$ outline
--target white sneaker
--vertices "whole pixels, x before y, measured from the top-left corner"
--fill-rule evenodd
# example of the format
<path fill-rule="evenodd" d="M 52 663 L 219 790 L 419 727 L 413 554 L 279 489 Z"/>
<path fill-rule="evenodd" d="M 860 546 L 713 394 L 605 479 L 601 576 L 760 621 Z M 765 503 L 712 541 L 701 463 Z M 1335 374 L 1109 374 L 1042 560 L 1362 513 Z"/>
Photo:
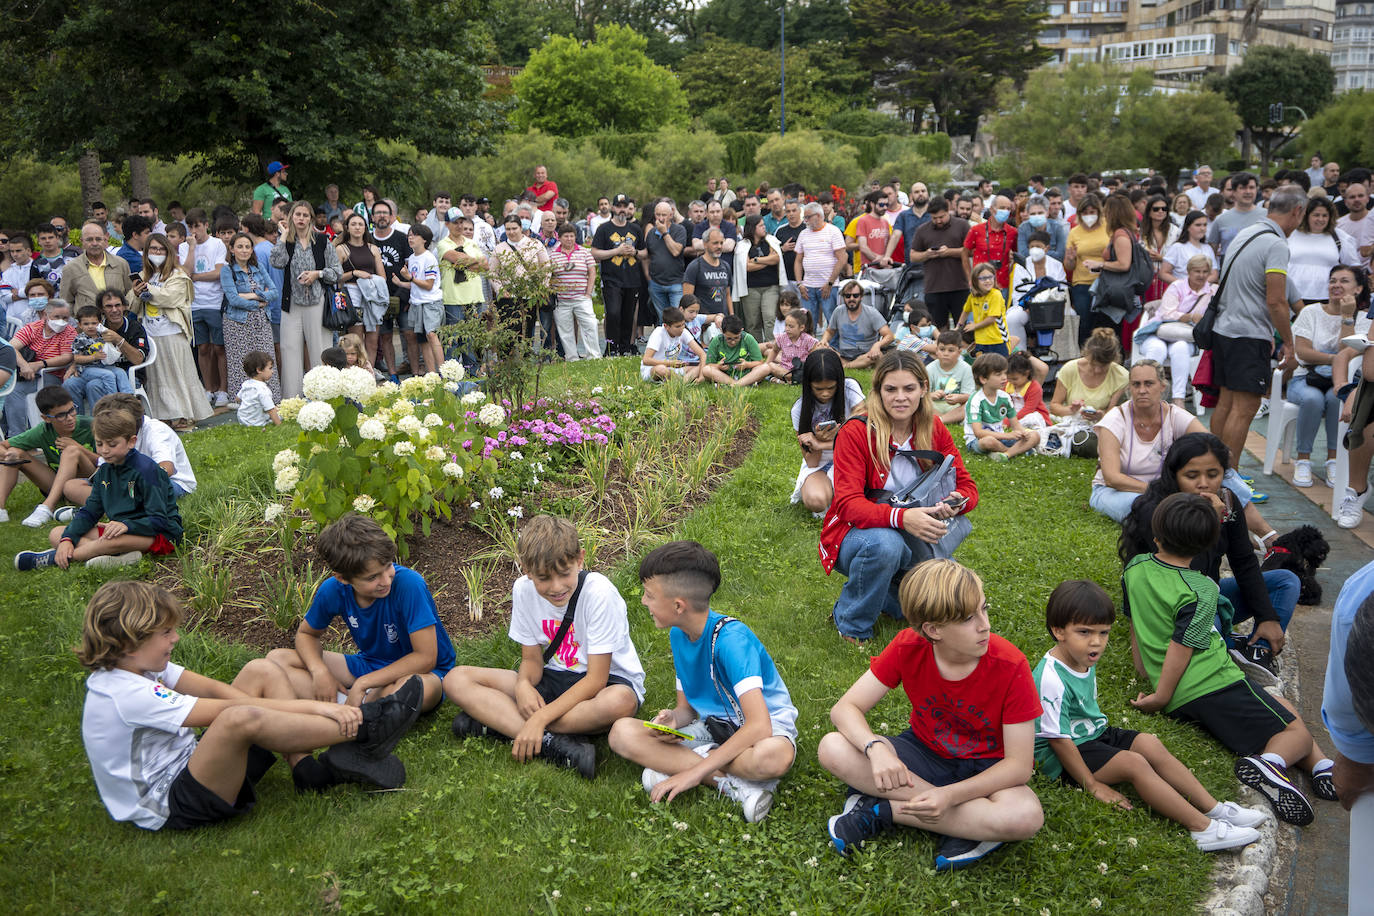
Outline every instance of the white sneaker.
<path fill-rule="evenodd" d="M 646 793 L 651 792 L 659 784 L 669 778 L 669 774 L 654 770 L 649 768 L 644 768 L 642 775 L 641 782 Z"/>
<path fill-rule="evenodd" d="M 40 503 L 22 522 L 23 525 L 32 528 L 38 528 L 53 520 L 53 512 L 48 508 L 46 504 Z"/>
<path fill-rule="evenodd" d="M 85 566 L 92 568 L 112 568 L 133 565 L 141 561 L 143 554 L 138 551 L 131 551 L 120 554 L 98 556 L 86 561 Z"/>
<path fill-rule="evenodd" d="M 1262 400 L 1262 401 L 1253 419 L 1260 419 L 1266 417 L 1269 412 L 1270 406 L 1267 398 Z"/>
<path fill-rule="evenodd" d="M 1307 459 L 1298 459 L 1295 462 L 1292 480 L 1293 485 L 1297 487 L 1311 487 L 1314 482 L 1312 471 L 1311 461 Z"/>
<path fill-rule="evenodd" d="M 771 809 L 773 798 L 773 782 L 758 782 L 727 775 L 723 778 L 717 780 L 717 786 L 722 794 L 741 804 L 746 823 L 756 823 L 765 818 Z"/>
<path fill-rule="evenodd" d="M 6 523 L 10 520 L 7 510 L 0 508 L 0 523 Z"/>
<path fill-rule="evenodd" d="M 1337 520 L 1338 526 L 1344 529 L 1352 529 L 1358 527 L 1364 518 L 1364 506 L 1369 494 L 1368 487 L 1364 493 L 1356 493 L 1353 488 L 1347 486 L 1340 507 Z M 25 524 L 29 524 L 26 519 Z"/>
<path fill-rule="evenodd" d="M 214 407 L 218 408 L 228 406 L 229 402 L 229 397 L 226 391 L 219 391 L 214 394 Z"/>
<path fill-rule="evenodd" d="M 71 522 L 76 512 L 76 506 L 63 506 L 57 509 L 53 516 L 55 521 L 66 524 Z"/>
<path fill-rule="evenodd" d="M 1259 809 L 1243 807 L 1234 802 L 1226 801 L 1219 804 L 1217 809 L 1210 813 L 1215 821 L 1221 821 L 1236 827 L 1255 828 L 1271 818 L 1269 813 Z"/>
<path fill-rule="evenodd" d="M 1327 487 L 1334 488 L 1334 483 L 1336 472 L 1336 459 L 1328 459 L 1325 463 L 1325 483 Z"/>
<path fill-rule="evenodd" d="M 1238 827 L 1224 821 L 1212 819 L 1204 831 L 1189 833 L 1200 850 L 1205 852 L 1229 850 L 1249 845 L 1260 838 L 1260 833 L 1251 827 Z"/>

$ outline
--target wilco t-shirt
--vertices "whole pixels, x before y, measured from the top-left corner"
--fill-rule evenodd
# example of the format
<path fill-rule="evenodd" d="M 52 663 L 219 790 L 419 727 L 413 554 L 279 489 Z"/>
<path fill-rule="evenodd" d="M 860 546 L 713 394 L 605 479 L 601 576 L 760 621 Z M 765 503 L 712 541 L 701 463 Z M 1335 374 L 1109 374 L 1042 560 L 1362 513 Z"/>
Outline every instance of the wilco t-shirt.
<path fill-rule="evenodd" d="M 708 263 L 705 256 L 696 258 L 687 268 L 682 278 L 684 284 L 694 284 L 694 293 L 701 302 L 701 312 L 708 314 L 722 314 L 726 312 L 726 305 L 732 276 L 731 261 L 722 256 L 714 266 Z"/>
<path fill-rule="evenodd" d="M 634 289 L 643 287 L 643 274 L 636 256 L 617 255 L 599 262 L 603 287 Z M 618 226 L 611 220 L 603 223 L 596 229 L 591 246 L 595 250 L 606 251 L 617 247 L 627 240 L 634 248 L 639 249 L 643 242 L 643 231 L 638 223 L 628 222 L 623 226 Z"/>
<path fill-rule="evenodd" d="M 916 737 L 935 753 L 947 759 L 1003 758 L 1003 725 L 1035 720 L 1041 714 L 1041 705 L 1028 661 L 1018 648 L 997 634 L 990 634 L 988 648 L 971 674 L 956 682 L 941 677 L 931 644 L 913 628 L 902 630 L 879 655 L 871 658 L 870 669 L 880 682 L 892 690 L 901 684 L 912 704 L 909 722 Z"/>
<path fill-rule="evenodd" d="M 335 616 L 343 617 L 361 657 L 370 671 L 379 669 L 413 652 L 410 634 L 430 627 L 434 627 L 437 651 L 434 672 L 441 678 L 455 665 L 455 652 L 437 612 L 433 598 L 423 578 L 413 570 L 395 563 L 395 576 L 390 593 L 365 608 L 359 608 L 353 588 L 330 575 L 320 584 L 304 620 L 314 630 L 326 630 Z"/>

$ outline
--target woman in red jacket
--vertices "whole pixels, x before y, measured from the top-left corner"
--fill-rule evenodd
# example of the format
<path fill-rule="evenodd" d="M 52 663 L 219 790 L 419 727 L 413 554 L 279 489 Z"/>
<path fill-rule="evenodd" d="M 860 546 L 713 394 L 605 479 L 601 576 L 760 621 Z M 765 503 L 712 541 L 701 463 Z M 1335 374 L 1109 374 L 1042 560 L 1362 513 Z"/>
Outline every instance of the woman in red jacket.
<path fill-rule="evenodd" d="M 833 616 L 841 636 L 854 643 L 870 639 L 880 611 L 902 620 L 897 591 L 902 573 L 934 555 L 937 543 L 948 533 L 950 518 L 975 508 L 979 494 L 946 427 L 935 416 L 929 394 L 928 376 L 919 358 L 910 351 L 892 350 L 880 358 L 867 399 L 868 418 L 854 418 L 844 424 L 834 442 L 834 496 L 822 527 L 819 552 L 825 572 L 837 569 L 848 577 L 834 608 Z M 946 505 L 900 509 L 865 498 L 865 489 L 894 489 L 913 481 L 917 472 L 908 461 L 891 462 L 898 450 L 933 450 L 953 457 L 957 485 L 950 495 L 967 501 L 957 511 Z"/>

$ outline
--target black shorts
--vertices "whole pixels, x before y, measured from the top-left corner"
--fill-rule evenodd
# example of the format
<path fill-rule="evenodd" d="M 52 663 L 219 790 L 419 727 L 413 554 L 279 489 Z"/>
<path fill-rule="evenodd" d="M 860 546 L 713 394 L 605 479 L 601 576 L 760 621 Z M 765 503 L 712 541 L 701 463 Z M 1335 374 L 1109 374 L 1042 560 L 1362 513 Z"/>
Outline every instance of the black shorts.
<path fill-rule="evenodd" d="M 191 773 L 188 765 L 174 780 L 168 794 L 168 819 L 163 825 L 165 829 L 186 830 L 218 823 L 248 812 L 256 803 L 255 784 L 276 761 L 276 755 L 256 745 L 251 745 L 248 750 L 245 778 L 235 801 L 232 805 L 198 782 Z"/>
<path fill-rule="evenodd" d="M 945 758 L 936 753 L 909 730 L 889 737 L 898 758 L 914 775 L 933 786 L 945 786 L 965 780 L 979 774 L 999 762 L 1004 758 Z"/>
<path fill-rule="evenodd" d="M 546 704 L 552 702 L 560 697 L 585 677 L 585 672 L 577 673 L 559 669 L 545 668 L 540 681 L 535 687 Z M 607 686 L 622 684 L 634 694 L 633 684 L 624 677 L 608 672 L 607 679 Z"/>
<path fill-rule="evenodd" d="M 1274 350 L 1272 340 L 1260 340 L 1248 338 L 1230 338 L 1214 333 L 1213 356 L 1213 380 L 1217 387 L 1239 392 L 1264 395 L 1269 390 L 1271 373 L 1270 362 Z"/>
<path fill-rule="evenodd" d="M 1141 732 L 1108 726 L 1099 737 L 1076 746 L 1090 773 L 1096 773 L 1114 757 L 1123 751 L 1130 750 L 1131 746 Z M 1061 775 L 1062 780 L 1071 785 L 1077 786 L 1078 782 L 1065 771 Z"/>
<path fill-rule="evenodd" d="M 1198 724 L 1239 757 L 1261 753 L 1272 737 L 1280 733 L 1295 719 L 1295 715 L 1257 684 L 1245 678 L 1226 687 L 1193 700 L 1172 711 L 1170 715 L 1181 720 Z"/>

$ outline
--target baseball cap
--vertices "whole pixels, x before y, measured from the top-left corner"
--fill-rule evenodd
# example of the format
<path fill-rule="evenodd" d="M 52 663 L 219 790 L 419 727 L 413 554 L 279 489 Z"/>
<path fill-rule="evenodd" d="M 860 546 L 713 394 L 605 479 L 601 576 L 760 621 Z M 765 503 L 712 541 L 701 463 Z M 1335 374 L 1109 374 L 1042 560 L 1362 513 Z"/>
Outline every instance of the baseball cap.
<path fill-rule="evenodd" d="M 280 161 L 273 161 L 268 164 L 266 171 L 269 177 L 281 171 L 286 170 L 290 166 Z"/>
<path fill-rule="evenodd" d="M 612 202 L 613 206 L 623 206 L 629 204 L 630 200 L 626 195 L 622 193 L 615 196 Z"/>
<path fill-rule="evenodd" d="M 480 205 L 489 205 L 491 202 L 488 197 L 479 197 L 476 202 Z"/>
<path fill-rule="evenodd" d="M 456 207 L 450 207 L 446 212 L 446 218 L 449 223 L 455 222 L 464 216 L 460 208 Z"/>

